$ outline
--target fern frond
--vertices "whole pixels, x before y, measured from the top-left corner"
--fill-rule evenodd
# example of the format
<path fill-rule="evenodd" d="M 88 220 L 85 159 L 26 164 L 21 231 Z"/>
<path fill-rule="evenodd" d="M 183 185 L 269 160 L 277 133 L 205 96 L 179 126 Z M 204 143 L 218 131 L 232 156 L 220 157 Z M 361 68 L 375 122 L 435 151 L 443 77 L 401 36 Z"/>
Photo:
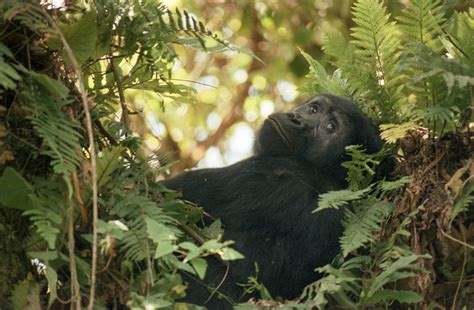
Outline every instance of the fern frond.
<path fill-rule="evenodd" d="M 399 54 L 398 48 L 400 44 L 399 33 L 395 23 L 389 21 L 390 15 L 385 13 L 385 9 L 382 2 L 375 0 L 360 0 L 354 4 L 353 10 L 354 20 L 357 26 L 351 29 L 353 31 L 351 35 L 354 39 L 350 42 L 359 48 L 356 51 L 360 61 L 369 64 L 374 70 L 373 74 L 377 77 L 379 84 L 383 85 L 387 85 L 393 77 L 395 79 L 394 70 L 395 66 L 398 60 Z"/>
<path fill-rule="evenodd" d="M 403 138 L 406 136 L 407 132 L 418 127 L 414 122 L 404 122 L 406 123 L 398 124 L 383 124 L 379 126 L 381 131 L 380 135 L 382 139 L 386 141 L 387 143 L 392 144 L 396 143 L 398 140 Z"/>
<path fill-rule="evenodd" d="M 437 52 L 441 52 L 442 46 L 440 40 L 442 37 L 442 27 L 446 19 L 444 18 L 442 0 L 413 0 L 408 3 L 408 7 L 402 11 L 402 15 L 397 17 L 397 19 L 400 23 L 400 28 L 403 33 L 402 39 L 403 38 L 405 42 L 418 42 L 432 49 Z"/>
<path fill-rule="evenodd" d="M 5 89 L 12 89 L 16 88 L 16 84 L 21 78 L 21 77 L 14 68 L 13 66 L 6 61 L 4 55 L 6 58 L 15 59 L 11 52 L 4 44 L 0 43 L 0 85 Z M 0 94 L 4 91 L 0 90 Z"/>
<path fill-rule="evenodd" d="M 400 68 L 412 73 L 412 78 L 408 81 L 420 90 L 418 95 L 419 101 L 418 105 L 432 105 L 448 107 L 455 106 L 462 110 L 469 104 L 468 96 L 466 89 L 474 85 L 474 71 L 473 67 L 457 59 L 449 58 L 439 55 L 424 45 L 418 43 L 408 44 L 411 48 L 403 53 Z M 463 91 L 467 94 L 460 96 L 456 96 L 456 91 Z"/>
<path fill-rule="evenodd" d="M 468 183 L 464 188 L 462 194 L 456 199 L 455 203 L 451 212 L 451 221 L 452 221 L 461 213 L 468 210 L 468 209 L 474 205 L 474 183 L 472 180 L 469 185 Z"/>
<path fill-rule="evenodd" d="M 340 31 L 333 30 L 328 32 L 324 33 L 323 38 L 323 46 L 322 48 L 325 53 L 332 56 L 331 63 L 335 66 L 339 68 L 344 72 L 349 72 L 351 69 L 351 67 L 354 63 L 354 47 L 351 42 L 347 42 L 343 35 Z"/>
<path fill-rule="evenodd" d="M 348 97 L 352 97 L 354 93 L 354 90 L 350 88 L 346 80 L 341 77 L 341 70 L 335 70 L 332 76 L 327 73 L 325 68 L 317 61 L 308 54 L 301 50 L 300 51 L 310 66 L 310 71 L 307 77 L 307 81 L 301 89 L 304 92 L 311 96 L 315 94 L 322 93 L 331 93 L 339 96 Z"/>
<path fill-rule="evenodd" d="M 385 102 L 379 103 L 382 113 L 387 114 L 382 116 L 394 115 L 391 112 L 394 107 L 401 104 L 401 94 L 403 87 L 402 81 L 404 76 L 396 71 L 396 66 L 399 60 L 400 54 L 399 49 L 400 45 L 399 32 L 395 22 L 390 21 L 390 15 L 385 13 L 385 9 L 382 2 L 377 0 L 358 0 L 353 7 L 354 20 L 356 27 L 351 28 L 353 40 L 351 42 L 356 48 L 355 53 L 357 60 L 357 64 L 362 67 L 365 72 L 370 73 L 368 81 L 372 84 L 369 89 L 373 92 L 374 97 L 382 98 Z M 354 80 L 358 77 L 354 76 Z"/>
<path fill-rule="evenodd" d="M 372 189 L 371 186 L 363 189 L 355 191 L 347 190 L 332 191 L 319 195 L 318 208 L 313 211 L 313 213 L 329 208 L 338 209 L 351 201 L 360 199 Z"/>
<path fill-rule="evenodd" d="M 154 237 L 149 235 L 148 224 L 150 220 L 166 227 L 166 231 L 171 232 L 177 236 L 181 236 L 181 232 L 174 226 L 177 224 L 176 220 L 167 215 L 159 205 L 144 195 L 131 193 L 122 193 L 118 190 L 114 192 L 116 196 L 112 202 L 113 206 L 110 213 L 119 217 L 122 221 L 130 229 L 124 233 L 124 237 L 120 240 L 119 244 L 127 258 L 133 261 L 141 261 L 147 258 L 153 259 L 156 250 L 156 246 L 152 241 Z"/>
<path fill-rule="evenodd" d="M 376 231 L 380 228 L 380 224 L 389 216 L 394 205 L 390 203 L 377 202 L 374 204 L 370 204 L 367 200 L 363 205 L 354 207 L 355 211 L 353 212 L 346 208 L 346 216 L 343 225 L 345 229 L 343 234 L 341 237 L 340 242 L 343 254 L 345 256 L 366 244 L 374 241 L 373 234 Z"/>
<path fill-rule="evenodd" d="M 451 109 L 445 107 L 439 106 L 432 106 L 425 109 L 419 109 L 414 112 L 414 116 L 415 118 L 423 121 L 427 127 L 429 127 L 436 131 L 444 130 L 442 131 L 447 132 L 454 130 L 455 126 L 455 115 Z"/>
<path fill-rule="evenodd" d="M 458 55 L 460 59 L 474 67 L 474 36 L 471 34 L 474 33 L 474 8 L 470 8 L 468 12 L 455 12 L 453 17 L 453 21 L 452 25 L 448 31 L 451 39 L 455 42 L 455 46 L 450 51 L 452 55 Z"/>
<path fill-rule="evenodd" d="M 386 150 L 384 149 L 377 153 L 373 154 L 367 154 L 361 145 L 351 145 L 346 147 L 346 152 L 352 158 L 341 165 L 348 170 L 346 179 L 349 183 L 349 188 L 353 190 L 357 190 L 369 187 L 375 174 L 375 167 L 379 165 L 381 157 L 385 154 Z"/>
<path fill-rule="evenodd" d="M 474 205 L 474 174 L 473 172 L 474 164 L 472 160 L 469 160 L 465 165 L 457 170 L 453 175 L 450 181 L 446 184 L 446 188 L 449 195 L 452 200 L 454 200 L 454 204 L 451 213 L 451 222 L 461 213 L 467 210 Z"/>
<path fill-rule="evenodd" d="M 46 241 L 50 249 L 55 249 L 56 245 L 57 238 L 61 231 L 57 226 L 62 223 L 62 218 L 55 212 L 48 208 L 40 207 L 35 208 L 37 209 L 32 209 L 24 211 L 22 215 L 28 216 L 36 228 L 36 232 Z"/>
<path fill-rule="evenodd" d="M 398 189 L 404 186 L 410 182 L 410 178 L 409 176 L 405 176 L 395 181 L 383 181 L 378 183 L 378 187 L 381 191 L 385 193 L 391 191 Z"/>
<path fill-rule="evenodd" d="M 36 232 L 40 235 L 42 239 L 46 241 L 50 249 L 55 249 L 58 237 L 64 228 L 64 221 L 66 217 L 65 207 L 66 203 L 64 199 L 64 186 L 60 183 L 54 183 L 44 180 L 40 180 L 34 187 L 38 189 L 37 193 L 30 193 L 28 195 L 31 200 L 32 204 L 29 209 L 24 211 L 22 214 L 28 216 L 31 221 L 36 228 Z"/>
<path fill-rule="evenodd" d="M 25 97 L 27 102 L 32 103 L 24 108 L 29 113 L 28 117 L 39 137 L 41 137 L 45 147 L 43 153 L 51 158 L 51 165 L 55 173 L 62 175 L 65 182 L 68 185 L 69 193 L 72 193 L 72 188 L 69 176 L 80 164 L 80 152 L 81 146 L 79 141 L 81 137 L 80 131 L 81 127 L 79 123 L 68 118 L 61 109 L 70 102 L 69 101 L 57 99 L 47 95 L 36 85 L 30 83 L 30 89 L 26 89 L 20 93 Z"/>
<path fill-rule="evenodd" d="M 393 283 L 402 279 L 413 277 L 415 275 L 414 271 L 422 270 L 421 266 L 418 263 L 419 255 L 414 255 L 404 256 L 399 258 L 395 261 L 382 266 L 383 270 L 380 274 L 378 274 L 370 284 L 369 290 L 367 292 L 367 297 L 371 298 L 376 292 L 380 292 L 381 290 L 386 284 Z"/>
<path fill-rule="evenodd" d="M 422 300 L 418 293 L 412 291 L 402 290 L 384 289 L 375 292 L 366 302 L 367 305 L 373 305 L 379 303 L 386 303 L 390 302 L 397 301 L 401 303 L 407 303 L 409 304 L 418 303 Z"/>

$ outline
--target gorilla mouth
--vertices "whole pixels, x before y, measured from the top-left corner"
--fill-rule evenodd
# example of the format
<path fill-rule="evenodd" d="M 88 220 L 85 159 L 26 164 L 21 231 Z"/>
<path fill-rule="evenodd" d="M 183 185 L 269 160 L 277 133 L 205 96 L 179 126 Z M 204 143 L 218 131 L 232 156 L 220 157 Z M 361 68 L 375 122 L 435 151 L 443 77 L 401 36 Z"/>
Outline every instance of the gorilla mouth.
<path fill-rule="evenodd" d="M 278 120 L 271 116 L 267 118 L 269 120 L 271 124 L 277 132 L 278 134 L 282 139 L 288 148 L 291 148 L 291 142 L 287 135 L 286 134 Z"/>

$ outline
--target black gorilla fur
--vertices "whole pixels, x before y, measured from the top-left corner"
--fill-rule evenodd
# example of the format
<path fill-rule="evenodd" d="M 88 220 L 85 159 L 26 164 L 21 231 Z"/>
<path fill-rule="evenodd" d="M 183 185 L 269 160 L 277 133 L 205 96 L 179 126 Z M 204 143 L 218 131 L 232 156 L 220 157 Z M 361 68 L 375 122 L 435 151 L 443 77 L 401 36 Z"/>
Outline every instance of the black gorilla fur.
<path fill-rule="evenodd" d="M 296 298 L 306 285 L 317 279 L 315 268 L 330 263 L 339 250 L 338 240 L 342 231 L 341 226 L 342 210 L 326 210 L 314 214 L 310 213 L 317 207 L 318 195 L 328 191 L 341 189 L 346 186 L 346 170 L 340 165 L 345 159 L 345 147 L 354 144 L 363 145 L 369 153 L 377 152 L 382 144 L 375 126 L 351 101 L 334 95 L 324 94 L 311 99 L 287 113 L 277 113 L 270 116 L 264 123 L 257 137 L 252 157 L 227 167 L 189 171 L 163 182 L 169 188 L 182 191 L 184 199 L 196 203 L 212 216 L 220 218 L 224 226 L 224 240 L 235 240 L 234 248 L 244 255 L 246 259 L 231 262 L 227 276 L 219 291 L 228 296 L 236 302 L 248 299 L 248 295 L 242 298 L 242 288 L 234 283 L 246 283 L 248 276 L 255 274 L 255 261 L 259 268 L 259 279 L 274 297 L 279 296 L 288 299 Z M 216 288 L 226 273 L 226 266 L 211 257 L 205 282 Z M 211 293 L 203 286 L 190 279 L 190 287 L 186 301 L 203 305 Z M 230 304 L 218 298 L 216 293 L 205 306 L 216 309 L 230 308 Z"/>

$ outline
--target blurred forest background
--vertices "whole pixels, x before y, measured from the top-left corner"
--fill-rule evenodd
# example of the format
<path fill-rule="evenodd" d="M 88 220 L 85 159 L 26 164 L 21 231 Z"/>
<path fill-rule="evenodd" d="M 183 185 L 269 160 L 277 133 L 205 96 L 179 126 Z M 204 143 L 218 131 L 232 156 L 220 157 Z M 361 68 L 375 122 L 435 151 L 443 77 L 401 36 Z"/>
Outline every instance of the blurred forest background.
<path fill-rule="evenodd" d="M 308 64 L 299 49 L 303 50 L 324 63 L 328 63 L 322 49 L 322 35 L 329 30 L 338 30 L 348 38 L 350 29 L 353 25 L 351 19 L 351 7 L 354 1 L 344 0 L 296 1 L 292 0 L 274 1 L 170 1 L 162 2 L 171 8 L 183 7 L 205 20 L 208 27 L 225 39 L 240 47 L 248 48 L 256 57 L 247 54 L 230 51 L 224 53 L 210 54 L 204 51 L 192 50 L 181 47 L 177 50 L 180 57 L 174 68 L 174 80 L 178 83 L 184 83 L 196 89 L 196 95 L 191 104 L 165 104 L 167 114 L 154 102 L 161 100 L 156 93 L 139 91 L 126 92 L 127 99 L 137 110 L 144 111 L 131 118 L 134 130 L 146 137 L 147 152 L 172 152 L 171 162 L 179 160 L 171 169 L 174 173 L 190 167 L 217 167 L 230 164 L 249 156 L 252 150 L 254 132 L 268 115 L 275 111 L 286 110 L 305 99 L 298 90 L 309 70 Z M 392 0 L 387 2 L 390 11 L 395 12 L 403 9 L 403 1 Z"/>

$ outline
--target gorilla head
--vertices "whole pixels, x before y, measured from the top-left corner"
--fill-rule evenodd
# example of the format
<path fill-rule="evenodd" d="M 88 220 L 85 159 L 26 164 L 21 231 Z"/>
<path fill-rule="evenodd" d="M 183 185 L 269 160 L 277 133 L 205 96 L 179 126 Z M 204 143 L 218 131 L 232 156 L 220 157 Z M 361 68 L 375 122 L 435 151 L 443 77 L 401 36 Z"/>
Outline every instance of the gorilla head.
<path fill-rule="evenodd" d="M 370 154 L 379 150 L 381 146 L 381 141 L 378 136 L 376 127 L 360 111 L 355 104 L 346 99 L 332 95 L 325 94 L 313 98 L 298 106 L 289 112 L 285 113 L 277 113 L 270 115 L 263 125 L 257 137 L 254 150 L 256 156 L 292 157 L 307 162 L 316 167 L 333 167 L 339 165 L 344 159 L 345 147 L 354 144 L 362 145 Z"/>

